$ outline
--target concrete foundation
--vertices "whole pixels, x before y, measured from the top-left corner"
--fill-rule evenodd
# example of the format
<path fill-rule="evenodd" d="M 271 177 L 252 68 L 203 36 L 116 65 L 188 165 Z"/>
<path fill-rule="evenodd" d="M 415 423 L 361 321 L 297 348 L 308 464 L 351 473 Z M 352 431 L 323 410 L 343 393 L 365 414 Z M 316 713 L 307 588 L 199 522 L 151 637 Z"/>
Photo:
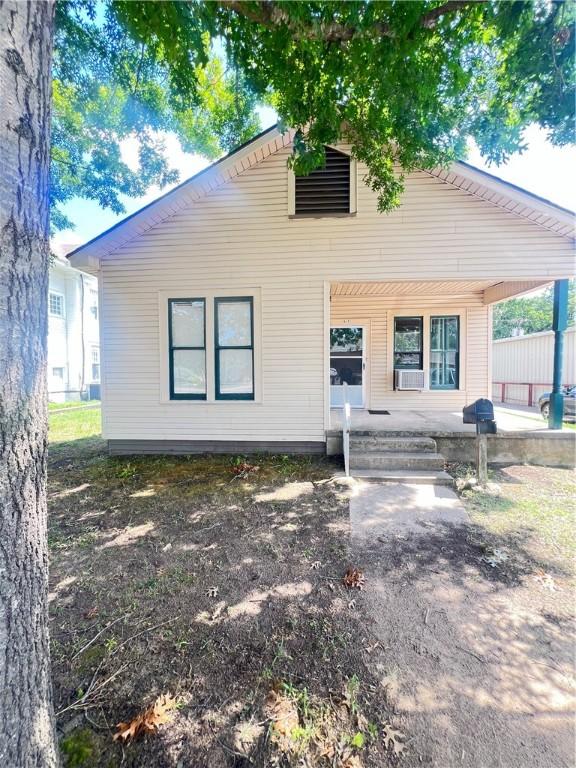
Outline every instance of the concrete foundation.
<path fill-rule="evenodd" d="M 524 463 L 544 466 L 572 468 L 576 466 L 576 432 L 565 432 L 537 431 L 539 432 L 506 433 L 487 436 L 488 450 L 488 463 L 495 465 L 500 465 Z M 428 431 L 424 436 L 433 438 L 436 442 L 438 451 L 449 461 L 476 462 L 476 434 L 451 432 L 439 432 Z M 342 455 L 342 434 L 332 431 L 327 434 L 326 449 L 328 455 Z M 411 432 L 409 436 L 422 437 L 422 432 Z M 381 432 L 380 434 L 392 437 L 394 434 Z"/>

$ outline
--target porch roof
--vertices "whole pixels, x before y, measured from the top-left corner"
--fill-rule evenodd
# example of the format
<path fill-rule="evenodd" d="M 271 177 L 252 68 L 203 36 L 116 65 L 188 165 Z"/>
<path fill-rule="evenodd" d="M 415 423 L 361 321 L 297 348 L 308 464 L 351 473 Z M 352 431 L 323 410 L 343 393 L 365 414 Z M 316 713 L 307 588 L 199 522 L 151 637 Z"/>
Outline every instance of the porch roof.
<path fill-rule="evenodd" d="M 488 280 L 458 280 L 428 281 L 417 280 L 411 281 L 399 280 L 373 281 L 336 281 L 330 283 L 330 296 L 448 296 L 452 297 L 476 295 L 481 298 L 484 304 L 489 304 L 536 290 L 548 284 L 553 281 L 533 280 L 514 281 Z"/>

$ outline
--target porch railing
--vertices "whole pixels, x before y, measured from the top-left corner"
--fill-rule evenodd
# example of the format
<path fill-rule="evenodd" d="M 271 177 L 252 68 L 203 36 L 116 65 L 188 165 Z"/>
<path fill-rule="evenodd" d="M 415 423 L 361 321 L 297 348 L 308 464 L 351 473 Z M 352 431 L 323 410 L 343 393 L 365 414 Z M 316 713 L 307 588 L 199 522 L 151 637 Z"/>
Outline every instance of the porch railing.
<path fill-rule="evenodd" d="M 343 448 L 344 460 L 345 474 L 348 478 L 350 474 L 349 459 L 349 444 L 351 420 L 351 411 L 350 404 L 348 400 L 347 384 L 345 381 L 343 384 Z"/>

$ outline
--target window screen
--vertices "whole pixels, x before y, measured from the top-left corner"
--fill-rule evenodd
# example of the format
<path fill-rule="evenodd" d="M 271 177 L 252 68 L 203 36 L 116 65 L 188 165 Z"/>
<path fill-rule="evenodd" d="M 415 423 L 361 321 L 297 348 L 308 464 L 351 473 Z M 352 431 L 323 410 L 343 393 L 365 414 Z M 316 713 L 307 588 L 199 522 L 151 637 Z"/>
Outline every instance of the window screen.
<path fill-rule="evenodd" d="M 254 356 L 253 301 L 251 297 L 227 297 L 215 299 L 215 353 L 216 399 L 233 399 L 254 400 Z"/>
<path fill-rule="evenodd" d="M 169 354 L 170 376 L 170 399 L 206 399 L 206 353 L 205 330 L 205 299 L 169 299 Z"/>
<path fill-rule="evenodd" d="M 422 317 L 396 317 L 394 320 L 394 369 L 412 369 L 421 370 L 422 366 L 423 350 Z"/>

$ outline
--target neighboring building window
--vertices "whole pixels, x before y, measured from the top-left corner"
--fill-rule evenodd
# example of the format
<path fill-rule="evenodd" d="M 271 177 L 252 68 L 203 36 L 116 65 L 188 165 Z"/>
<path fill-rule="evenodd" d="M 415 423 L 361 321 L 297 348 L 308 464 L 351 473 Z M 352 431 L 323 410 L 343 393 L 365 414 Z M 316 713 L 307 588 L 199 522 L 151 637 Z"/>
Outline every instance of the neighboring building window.
<path fill-rule="evenodd" d="M 91 365 L 92 381 L 96 383 L 100 381 L 100 354 L 99 347 L 92 347 L 92 360 Z"/>
<path fill-rule="evenodd" d="M 226 297 L 224 298 L 215 298 L 215 353 L 216 399 L 241 400 L 254 400 L 254 340 L 253 301 L 252 297 Z"/>
<path fill-rule="evenodd" d="M 422 370 L 423 356 L 423 317 L 396 317 L 394 320 L 394 369 L 411 369 Z"/>
<path fill-rule="evenodd" d="M 97 290 L 90 289 L 90 305 L 89 310 L 95 320 L 99 319 L 98 318 L 98 294 Z"/>
<path fill-rule="evenodd" d="M 325 162 L 324 166 L 313 171 L 306 176 L 296 176 L 294 181 L 295 193 L 294 215 L 311 215 L 318 216 L 336 214 L 350 213 L 350 195 L 351 185 L 350 181 L 351 165 L 350 156 L 330 147 L 325 147 Z"/>
<path fill-rule="evenodd" d="M 60 317 L 64 317 L 64 295 L 50 291 L 49 294 L 49 314 L 53 316 Z"/>
<path fill-rule="evenodd" d="M 206 399 L 206 351 L 205 328 L 205 299 L 170 299 L 168 303 L 169 315 L 169 355 L 170 377 L 170 399 Z"/>
<path fill-rule="evenodd" d="M 63 382 L 64 380 L 64 368 L 62 367 L 53 367 L 52 370 L 52 377 L 59 380 Z"/>
<path fill-rule="evenodd" d="M 459 383 L 459 316 L 432 316 L 430 320 L 430 389 L 458 389 Z"/>

